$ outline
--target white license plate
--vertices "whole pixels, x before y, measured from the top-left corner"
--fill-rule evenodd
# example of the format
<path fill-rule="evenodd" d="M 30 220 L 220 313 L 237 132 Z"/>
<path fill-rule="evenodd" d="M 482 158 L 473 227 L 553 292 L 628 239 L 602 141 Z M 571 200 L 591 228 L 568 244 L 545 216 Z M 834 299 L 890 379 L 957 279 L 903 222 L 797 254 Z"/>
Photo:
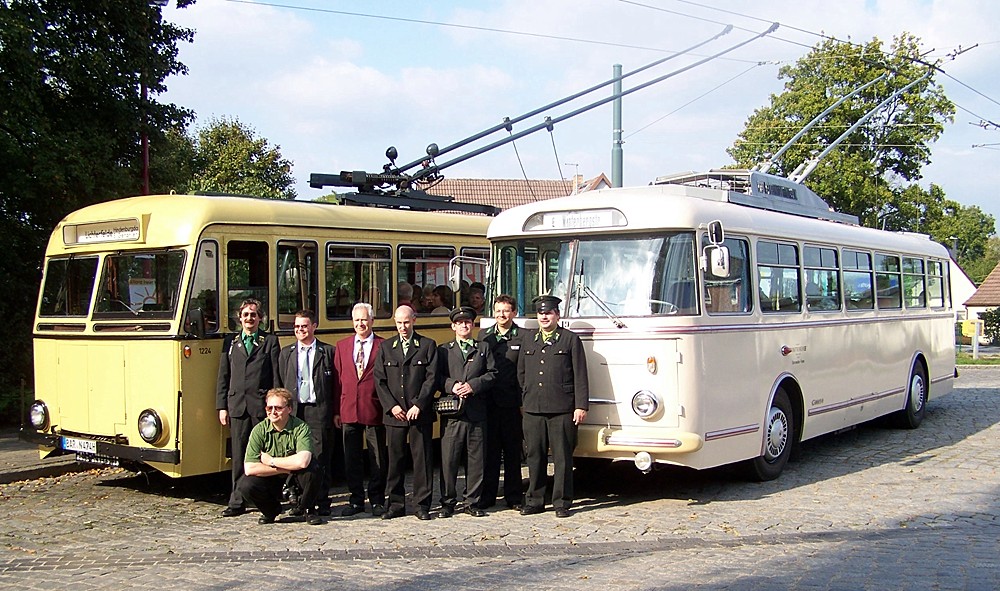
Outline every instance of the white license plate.
<path fill-rule="evenodd" d="M 87 440 L 68 437 L 62 437 L 62 446 L 64 450 L 78 452 L 96 454 L 97 452 L 97 442 L 92 440 Z"/>

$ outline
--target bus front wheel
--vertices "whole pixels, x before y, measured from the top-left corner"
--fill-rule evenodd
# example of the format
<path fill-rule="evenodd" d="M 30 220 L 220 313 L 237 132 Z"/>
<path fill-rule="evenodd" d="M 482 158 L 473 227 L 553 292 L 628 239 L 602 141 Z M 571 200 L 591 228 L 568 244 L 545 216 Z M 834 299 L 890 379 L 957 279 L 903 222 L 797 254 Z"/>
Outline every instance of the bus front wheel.
<path fill-rule="evenodd" d="M 794 417 L 787 394 L 783 388 L 779 388 L 776 392 L 767 415 L 765 426 L 765 437 L 762 456 L 745 461 L 749 478 L 759 481 L 767 481 L 775 479 L 780 475 L 788 461 L 792 449 L 795 430 L 793 422 Z"/>

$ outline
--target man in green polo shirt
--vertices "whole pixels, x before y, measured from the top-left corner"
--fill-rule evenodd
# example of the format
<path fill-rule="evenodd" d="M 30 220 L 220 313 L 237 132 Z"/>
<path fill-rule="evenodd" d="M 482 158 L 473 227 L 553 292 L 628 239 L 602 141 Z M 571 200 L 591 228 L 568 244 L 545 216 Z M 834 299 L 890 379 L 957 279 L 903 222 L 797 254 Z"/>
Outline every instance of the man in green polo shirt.
<path fill-rule="evenodd" d="M 324 523 L 315 510 L 315 498 L 318 491 L 318 468 L 313 461 L 312 435 L 308 424 L 291 414 L 293 395 L 285 388 L 275 388 L 268 391 L 266 398 L 267 421 L 260 422 L 251 430 L 244 463 L 244 475 L 238 485 L 240 493 L 260 510 L 259 524 L 272 524 L 281 511 L 280 492 L 288 474 L 294 474 L 303 491 L 300 506 L 306 508 L 306 520 L 311 526 Z"/>

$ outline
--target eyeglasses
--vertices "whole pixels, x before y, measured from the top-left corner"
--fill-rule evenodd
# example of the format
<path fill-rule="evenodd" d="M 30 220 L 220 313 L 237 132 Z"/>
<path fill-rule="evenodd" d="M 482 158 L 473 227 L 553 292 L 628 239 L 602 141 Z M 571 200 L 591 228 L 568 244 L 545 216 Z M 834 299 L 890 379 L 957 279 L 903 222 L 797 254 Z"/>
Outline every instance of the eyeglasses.
<path fill-rule="evenodd" d="M 294 330 L 308 330 L 310 327 L 310 325 L 294 325 Z"/>
<path fill-rule="evenodd" d="M 266 406 L 265 408 L 266 412 L 279 412 L 284 410 L 289 407 L 282 405 L 284 406 Z"/>
<path fill-rule="evenodd" d="M 254 312 L 245 312 L 241 314 L 241 317 L 246 318 L 252 318 L 258 316 L 258 313 Z"/>

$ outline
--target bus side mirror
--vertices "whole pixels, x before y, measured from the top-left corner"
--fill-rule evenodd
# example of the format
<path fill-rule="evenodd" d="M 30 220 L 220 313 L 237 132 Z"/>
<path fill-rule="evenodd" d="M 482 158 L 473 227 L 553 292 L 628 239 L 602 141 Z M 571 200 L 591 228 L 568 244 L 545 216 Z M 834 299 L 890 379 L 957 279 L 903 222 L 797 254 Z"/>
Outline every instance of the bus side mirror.
<path fill-rule="evenodd" d="M 721 221 L 717 220 L 708 223 L 708 230 L 709 240 L 712 245 L 721 245 L 725 240 L 724 230 Z"/>
<path fill-rule="evenodd" d="M 456 260 L 451 263 L 448 281 L 448 285 L 453 293 L 459 293 L 461 289 L 461 266 L 460 262 Z"/>
<path fill-rule="evenodd" d="M 717 277 L 729 277 L 730 273 L 730 260 L 729 251 L 726 246 L 716 246 L 715 248 L 711 248 L 709 254 L 712 274 Z"/>

